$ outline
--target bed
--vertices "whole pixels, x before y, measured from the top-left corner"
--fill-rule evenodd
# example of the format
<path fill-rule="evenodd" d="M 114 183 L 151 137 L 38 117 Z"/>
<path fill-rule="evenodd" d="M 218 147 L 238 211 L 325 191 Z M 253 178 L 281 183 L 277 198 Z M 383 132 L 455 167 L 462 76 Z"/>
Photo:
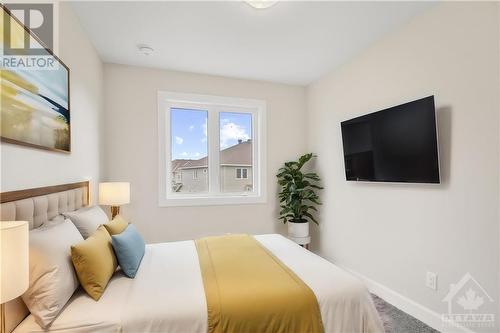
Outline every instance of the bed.
<path fill-rule="evenodd" d="M 100 300 L 96 302 L 80 289 L 75 292 L 63 310 L 50 327 L 50 331 L 61 332 L 207 332 L 207 306 L 198 256 L 194 241 L 181 241 L 147 245 L 144 257 L 135 279 L 129 279 L 119 271 L 113 277 Z M 313 292 L 317 299 L 325 332 L 383 332 L 382 326 L 368 290 L 358 279 L 279 234 L 255 235 L 256 240 L 296 274 Z M 88 204 L 88 182 L 82 182 L 34 190 L 2 193 L 2 220 L 29 220 L 31 228 L 37 228 L 60 214 Z M 7 331 L 22 332 L 42 332 L 19 298 L 7 304 Z"/>

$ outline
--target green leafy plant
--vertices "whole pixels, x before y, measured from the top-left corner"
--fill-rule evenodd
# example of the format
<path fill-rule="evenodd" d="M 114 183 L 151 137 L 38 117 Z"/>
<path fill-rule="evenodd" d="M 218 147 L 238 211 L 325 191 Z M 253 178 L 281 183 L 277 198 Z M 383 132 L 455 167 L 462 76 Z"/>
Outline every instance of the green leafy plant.
<path fill-rule="evenodd" d="M 285 165 L 278 170 L 277 176 L 280 187 L 279 197 L 280 201 L 280 209 L 279 218 L 284 222 L 304 223 L 310 221 L 318 223 L 311 211 L 317 212 L 316 206 L 321 204 L 317 191 L 323 189 L 318 183 L 321 179 L 315 172 L 303 173 L 301 170 L 306 163 L 315 157 L 311 152 L 300 157 L 298 161 L 294 161 L 286 162 Z"/>

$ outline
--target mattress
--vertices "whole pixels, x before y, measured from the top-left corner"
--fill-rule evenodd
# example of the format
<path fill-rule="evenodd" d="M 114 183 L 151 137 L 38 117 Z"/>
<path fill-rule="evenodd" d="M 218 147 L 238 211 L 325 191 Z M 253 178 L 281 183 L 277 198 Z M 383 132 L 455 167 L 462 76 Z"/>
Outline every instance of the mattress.
<path fill-rule="evenodd" d="M 207 313 L 203 282 L 194 241 L 147 244 L 145 255 L 135 279 L 129 279 L 119 272 L 113 277 L 101 299 L 97 303 L 81 290 L 77 291 L 51 326 L 49 331 L 58 332 L 165 332 L 179 333 L 192 332 L 207 333 Z M 354 333 L 383 332 L 383 328 L 368 291 L 361 281 L 329 262 L 299 246 L 281 235 L 271 234 L 254 236 L 257 240 L 285 264 L 312 289 L 318 301 L 325 332 Z M 30 315 L 13 332 L 43 332 Z"/>

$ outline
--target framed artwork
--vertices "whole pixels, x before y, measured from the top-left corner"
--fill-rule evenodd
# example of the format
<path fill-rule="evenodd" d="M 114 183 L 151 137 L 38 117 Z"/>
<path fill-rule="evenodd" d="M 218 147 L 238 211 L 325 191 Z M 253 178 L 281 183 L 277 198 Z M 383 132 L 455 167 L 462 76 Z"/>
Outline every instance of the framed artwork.
<path fill-rule="evenodd" d="M 42 54 L 37 57 L 54 64 L 51 68 L 29 68 L 25 66 L 0 66 L 0 141 L 37 148 L 67 153 L 71 152 L 71 131 L 69 81 L 69 69 L 49 48 L 45 47 L 42 41 L 25 26 L 5 7 L 1 6 L 0 25 L 5 28 L 6 20 L 9 20 L 10 34 L 0 33 L 3 47 L 8 43 L 22 45 L 28 33 L 31 43 L 37 43 Z M 15 56 L 22 60 L 22 53 Z M 6 59 L 4 51 L 2 48 L 2 54 Z"/>

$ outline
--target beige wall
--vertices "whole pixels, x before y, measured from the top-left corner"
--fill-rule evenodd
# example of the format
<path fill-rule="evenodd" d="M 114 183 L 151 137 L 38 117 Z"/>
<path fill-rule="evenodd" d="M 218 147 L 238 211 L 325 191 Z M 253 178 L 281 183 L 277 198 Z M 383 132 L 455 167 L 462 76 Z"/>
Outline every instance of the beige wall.
<path fill-rule="evenodd" d="M 103 66 L 94 48 L 84 33 L 68 3 L 61 3 L 59 10 L 59 56 L 70 69 L 70 80 L 71 144 L 72 150 L 71 154 L 67 154 L 52 152 L 9 144 L 1 143 L 1 191 L 20 189 L 79 181 L 86 179 L 92 180 L 93 193 L 95 198 L 100 169 L 100 119 L 102 112 Z"/>
<path fill-rule="evenodd" d="M 306 151 L 305 118 L 305 89 L 301 87 L 178 72 L 110 64 L 105 64 L 105 98 L 104 145 L 105 149 L 103 174 L 106 180 L 122 180 L 131 182 L 131 203 L 123 208 L 123 213 L 133 221 L 148 242 L 154 242 L 187 239 L 230 232 L 269 233 L 283 228 L 276 218 L 276 198 L 275 172 L 285 160 L 295 158 Z M 158 90 L 173 91 L 177 92 L 260 99 L 266 100 L 268 116 L 267 123 L 268 132 L 267 153 L 268 200 L 266 204 L 198 207 L 158 207 L 158 151 L 157 96 Z"/>
<path fill-rule="evenodd" d="M 319 154 L 318 167 L 324 183 L 321 233 L 314 235 L 315 247 L 323 256 L 371 279 L 439 314 L 447 310 L 442 300 L 452 284 L 469 271 L 495 299 L 499 292 L 499 64 L 499 12 L 496 3 L 445 3 L 437 6 L 377 43 L 348 63 L 310 86 L 307 91 L 309 148 Z M 440 146 L 442 185 L 358 183 L 345 181 L 340 121 L 432 94 L 436 99 Z M 438 292 L 424 287 L 426 270 L 438 273 Z M 480 308 L 485 311 L 498 311 L 498 302 Z"/>

